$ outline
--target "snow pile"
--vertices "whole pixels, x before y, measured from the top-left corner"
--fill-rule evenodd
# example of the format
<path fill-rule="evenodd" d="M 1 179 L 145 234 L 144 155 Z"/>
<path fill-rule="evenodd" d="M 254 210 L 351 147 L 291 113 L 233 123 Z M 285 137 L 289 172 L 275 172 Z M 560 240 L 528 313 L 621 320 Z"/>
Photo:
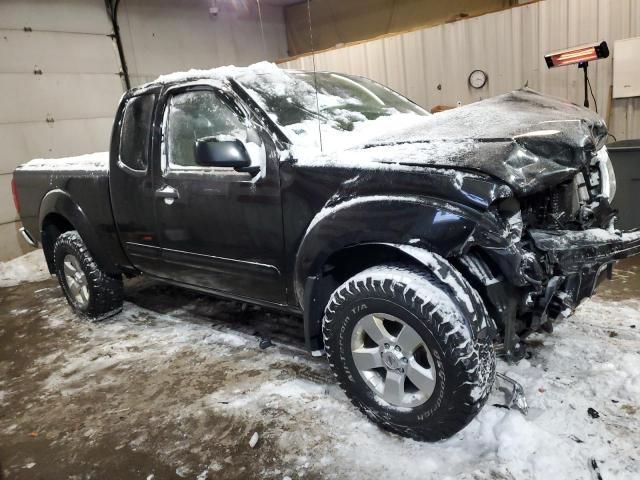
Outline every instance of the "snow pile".
<path fill-rule="evenodd" d="M 108 171 L 109 161 L 109 152 L 98 152 L 94 153 L 71 157 L 44 159 L 34 159 L 26 163 L 19 166 L 16 170 L 43 170 L 48 171 L 52 170 L 73 171 Z"/>
<path fill-rule="evenodd" d="M 24 282 L 33 282 L 46 280 L 51 276 L 47 268 L 42 249 L 38 249 L 15 259 L 4 262 L 0 262 L 0 287 L 8 287 L 17 285 Z"/>

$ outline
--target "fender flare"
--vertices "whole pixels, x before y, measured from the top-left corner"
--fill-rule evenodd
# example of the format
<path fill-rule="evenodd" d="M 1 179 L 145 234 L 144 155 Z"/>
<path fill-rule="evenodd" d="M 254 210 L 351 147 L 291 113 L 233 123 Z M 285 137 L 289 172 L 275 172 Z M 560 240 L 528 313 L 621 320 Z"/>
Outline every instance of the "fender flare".
<path fill-rule="evenodd" d="M 82 209 L 71 197 L 68 193 L 60 189 L 55 189 L 48 192 L 41 201 L 38 218 L 38 224 L 41 231 L 41 235 L 44 235 L 43 228 L 44 221 L 49 214 L 55 213 L 65 218 L 78 232 L 96 261 L 100 266 L 108 271 L 118 271 L 117 267 L 101 247 L 101 243 L 99 238 L 85 213 Z"/>
<path fill-rule="evenodd" d="M 397 252 L 416 263 L 421 265 L 430 272 L 442 283 L 447 286 L 454 301 L 462 312 L 467 326 L 473 339 L 494 338 L 498 332 L 495 321 L 489 314 L 484 302 L 478 293 L 455 267 L 446 259 L 436 253 L 423 248 L 410 245 L 387 243 L 373 243 L 369 245 L 384 246 Z M 305 342 L 308 349 L 313 351 L 322 349 L 322 321 L 325 305 L 320 299 L 330 296 L 330 291 L 319 275 L 307 277 L 304 290 L 303 319 Z"/>
<path fill-rule="evenodd" d="M 453 281 L 466 300 L 459 302 L 469 321 L 469 326 L 474 335 L 495 335 L 497 330 L 479 295 L 453 266 L 445 259 L 450 256 L 460 254 L 471 239 L 474 231 L 485 231 L 490 223 L 483 211 L 429 197 L 406 197 L 371 196 L 355 198 L 321 210 L 311 222 L 300 244 L 294 268 L 294 290 L 303 312 L 306 345 L 309 349 L 316 350 L 320 347 L 322 317 L 324 312 L 323 300 L 327 295 L 327 286 L 322 280 L 322 268 L 333 253 L 358 245 L 382 245 L 395 250 L 411 258 L 438 276 L 442 276 L 441 281 Z M 374 229 L 358 229 L 359 224 L 365 227 L 373 225 L 381 227 Z M 418 238 L 418 243 L 423 249 L 409 243 Z"/>
<path fill-rule="evenodd" d="M 318 274 L 329 257 L 334 253 L 348 247 L 370 243 L 385 244 L 404 244 L 409 245 L 416 240 L 423 246 L 445 258 L 460 252 L 467 243 L 478 224 L 486 222 L 484 212 L 457 204 L 430 197 L 404 196 L 365 196 L 345 201 L 333 206 L 323 208 L 310 223 L 298 248 L 294 269 L 294 289 L 299 304 L 304 307 L 303 297 L 307 278 Z"/>

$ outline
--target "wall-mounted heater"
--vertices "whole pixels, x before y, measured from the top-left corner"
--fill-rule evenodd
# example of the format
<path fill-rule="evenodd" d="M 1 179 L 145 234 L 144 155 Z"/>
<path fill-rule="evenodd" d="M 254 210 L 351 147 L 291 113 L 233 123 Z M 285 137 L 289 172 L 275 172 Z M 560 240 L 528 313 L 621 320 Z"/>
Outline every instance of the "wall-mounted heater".
<path fill-rule="evenodd" d="M 584 72 L 584 106 L 588 108 L 589 106 L 588 91 L 591 87 L 588 77 L 588 62 L 609 57 L 609 49 L 605 40 L 600 43 L 588 44 L 579 46 L 553 52 L 545 55 L 545 60 L 548 68 L 560 67 L 569 65 L 578 64 L 578 68 L 582 68 Z"/>

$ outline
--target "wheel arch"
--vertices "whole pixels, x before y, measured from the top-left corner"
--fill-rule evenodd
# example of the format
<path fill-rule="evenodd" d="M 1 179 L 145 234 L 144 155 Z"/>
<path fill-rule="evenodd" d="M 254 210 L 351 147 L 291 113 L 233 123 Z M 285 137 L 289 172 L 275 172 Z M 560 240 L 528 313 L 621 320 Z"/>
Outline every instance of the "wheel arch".
<path fill-rule="evenodd" d="M 382 242 L 370 242 L 362 244 L 345 247 L 334 252 L 327 258 L 318 272 L 305 278 L 302 301 L 305 341 L 307 348 L 313 351 L 322 349 L 322 322 L 325 307 L 333 291 L 348 279 L 370 267 L 387 263 L 399 263 L 424 269 L 431 272 L 442 282 L 449 286 L 457 298 L 457 302 L 468 320 L 468 326 L 474 337 L 478 335 L 495 335 L 497 331 L 494 321 L 489 315 L 481 298 L 461 274 L 442 256 L 428 249 L 411 245 Z"/>
<path fill-rule="evenodd" d="M 50 273 L 54 273 L 53 247 L 59 235 L 70 230 L 77 230 L 89 250 L 99 265 L 106 270 L 114 272 L 118 271 L 117 267 L 103 250 L 99 238 L 84 211 L 71 197 L 68 193 L 60 189 L 55 189 L 48 192 L 44 197 L 41 203 L 39 213 L 39 223 L 41 231 L 41 240 L 45 256 Z"/>
<path fill-rule="evenodd" d="M 324 208 L 311 220 L 297 250 L 294 271 L 294 283 L 295 295 L 301 305 L 306 277 L 318 274 L 331 256 L 343 249 L 370 243 L 385 244 L 417 244 L 437 253 L 445 258 L 460 252 L 469 239 L 478 224 L 483 222 L 484 212 L 458 204 L 427 196 L 383 196 L 374 195 L 353 198 Z"/>

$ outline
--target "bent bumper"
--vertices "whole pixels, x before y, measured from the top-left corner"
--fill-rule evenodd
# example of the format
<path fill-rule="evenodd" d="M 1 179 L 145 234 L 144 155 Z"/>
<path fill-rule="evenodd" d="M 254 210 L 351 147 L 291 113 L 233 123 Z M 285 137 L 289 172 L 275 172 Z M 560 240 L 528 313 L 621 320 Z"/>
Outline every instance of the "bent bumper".
<path fill-rule="evenodd" d="M 593 229 L 582 231 L 555 231 L 529 230 L 536 248 L 545 253 L 547 262 L 552 268 L 554 276 L 547 283 L 543 301 L 544 311 L 538 322 L 543 323 L 548 319 L 554 319 L 568 316 L 579 304 L 583 299 L 592 296 L 598 286 L 605 277 L 611 277 L 614 264 L 619 260 L 640 254 L 640 230 L 631 231 L 620 234 L 614 234 L 602 229 Z"/>
<path fill-rule="evenodd" d="M 640 254 L 640 230 L 637 230 L 615 234 L 602 229 L 592 229 L 583 231 L 555 231 L 531 230 L 530 233 L 537 248 L 542 251 L 546 252 L 551 263 L 556 265 L 562 274 L 568 274 L 580 272 L 586 267 L 591 267 L 595 265 L 605 265 L 621 259 Z"/>

